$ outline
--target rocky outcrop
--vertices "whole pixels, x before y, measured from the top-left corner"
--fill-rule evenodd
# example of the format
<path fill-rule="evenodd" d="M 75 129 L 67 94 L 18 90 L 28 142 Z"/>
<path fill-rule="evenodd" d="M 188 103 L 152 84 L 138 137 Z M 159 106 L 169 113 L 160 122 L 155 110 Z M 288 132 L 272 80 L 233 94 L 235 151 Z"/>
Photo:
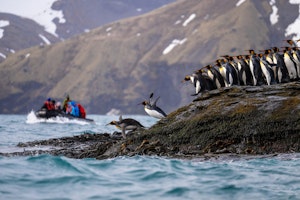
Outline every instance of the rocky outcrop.
<path fill-rule="evenodd" d="M 102 159 L 125 155 L 129 156 L 138 155 L 152 155 L 172 157 L 187 158 L 214 156 L 225 153 L 237 155 L 267 155 L 281 153 L 300 152 L 300 82 L 293 82 L 284 84 L 268 86 L 237 86 L 210 91 L 202 94 L 193 101 L 192 103 L 173 112 L 153 126 L 146 130 L 140 130 L 130 133 L 125 141 L 119 134 L 91 134 L 87 133 L 78 136 L 23 143 L 17 145 L 24 148 L 24 152 L 20 152 L 0 155 L 30 155 L 40 153 L 48 153 L 54 155 L 62 155 L 74 158 L 93 158 Z M 28 148 L 38 146 L 52 146 L 47 150 L 25 150 Z"/>

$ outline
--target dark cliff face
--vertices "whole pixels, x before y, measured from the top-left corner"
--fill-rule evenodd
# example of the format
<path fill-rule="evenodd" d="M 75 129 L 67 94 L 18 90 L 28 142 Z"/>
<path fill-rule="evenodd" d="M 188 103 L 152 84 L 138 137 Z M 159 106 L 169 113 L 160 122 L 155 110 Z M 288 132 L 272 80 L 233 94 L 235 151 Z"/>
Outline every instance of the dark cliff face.
<path fill-rule="evenodd" d="M 225 88 L 204 93 L 198 97 L 190 104 L 180 108 L 167 116 L 148 129 L 144 130 L 138 130 L 127 135 L 127 139 L 122 139 L 122 137 L 117 135 L 103 134 L 84 134 L 79 136 L 41 141 L 30 142 L 23 144 L 19 144 L 20 147 L 28 147 L 38 145 L 56 146 L 57 150 L 45 151 L 30 151 L 1 155 L 29 155 L 39 153 L 49 153 L 55 155 L 63 155 L 74 158 L 84 158 L 88 157 L 102 159 L 125 155 L 131 156 L 136 155 L 153 155 L 184 158 L 209 157 L 227 153 L 238 155 L 261 155 L 283 153 L 300 152 L 300 82 L 293 82 L 284 84 L 267 86 L 253 87 L 233 87 Z"/>

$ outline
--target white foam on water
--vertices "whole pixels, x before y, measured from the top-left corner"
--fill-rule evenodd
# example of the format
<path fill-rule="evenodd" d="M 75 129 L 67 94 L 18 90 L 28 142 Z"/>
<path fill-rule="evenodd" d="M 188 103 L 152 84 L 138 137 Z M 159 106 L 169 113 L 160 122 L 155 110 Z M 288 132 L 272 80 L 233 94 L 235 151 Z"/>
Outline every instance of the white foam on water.
<path fill-rule="evenodd" d="M 45 123 L 51 123 L 68 124 L 73 124 L 86 125 L 91 123 L 75 119 L 70 119 L 63 117 L 58 117 L 46 119 L 37 118 L 34 111 L 32 110 L 27 116 L 26 123 L 28 124 Z"/>

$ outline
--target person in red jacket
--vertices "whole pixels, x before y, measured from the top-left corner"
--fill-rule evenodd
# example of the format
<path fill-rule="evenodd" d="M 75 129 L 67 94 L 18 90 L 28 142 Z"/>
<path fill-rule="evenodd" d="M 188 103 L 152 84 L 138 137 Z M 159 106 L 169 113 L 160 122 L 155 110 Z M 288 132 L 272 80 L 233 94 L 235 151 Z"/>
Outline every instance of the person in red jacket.
<path fill-rule="evenodd" d="M 54 110 L 55 108 L 51 99 L 52 98 L 48 98 L 47 101 L 45 101 L 43 106 L 41 107 L 44 108 L 48 110 Z"/>
<path fill-rule="evenodd" d="M 86 113 L 84 107 L 80 104 L 79 103 L 77 104 L 79 111 L 81 119 L 82 118 L 86 118 Z"/>

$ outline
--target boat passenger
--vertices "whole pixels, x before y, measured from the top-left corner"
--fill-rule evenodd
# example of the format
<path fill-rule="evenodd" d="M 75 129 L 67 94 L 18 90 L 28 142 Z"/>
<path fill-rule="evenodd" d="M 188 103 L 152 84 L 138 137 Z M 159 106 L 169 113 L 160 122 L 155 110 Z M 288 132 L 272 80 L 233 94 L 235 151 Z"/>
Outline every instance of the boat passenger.
<path fill-rule="evenodd" d="M 55 110 L 61 111 L 62 110 L 61 107 L 61 101 L 60 103 L 59 101 L 55 103 Z"/>
<path fill-rule="evenodd" d="M 52 98 L 48 98 L 46 102 L 45 100 L 43 107 L 42 105 L 42 110 L 43 108 L 49 111 L 50 110 L 54 110 L 54 105 L 51 99 Z"/>
<path fill-rule="evenodd" d="M 78 106 L 77 105 L 75 101 L 71 101 L 67 103 L 68 107 L 67 105 L 66 113 L 72 115 L 76 117 L 80 117 L 79 112 Z"/>
<path fill-rule="evenodd" d="M 63 111 L 66 112 L 68 106 L 68 102 L 70 102 L 71 101 L 69 95 L 67 95 L 63 102 Z"/>
<path fill-rule="evenodd" d="M 79 103 L 77 104 L 79 111 L 80 117 L 85 119 L 86 117 L 86 113 L 84 107 L 80 104 Z"/>

